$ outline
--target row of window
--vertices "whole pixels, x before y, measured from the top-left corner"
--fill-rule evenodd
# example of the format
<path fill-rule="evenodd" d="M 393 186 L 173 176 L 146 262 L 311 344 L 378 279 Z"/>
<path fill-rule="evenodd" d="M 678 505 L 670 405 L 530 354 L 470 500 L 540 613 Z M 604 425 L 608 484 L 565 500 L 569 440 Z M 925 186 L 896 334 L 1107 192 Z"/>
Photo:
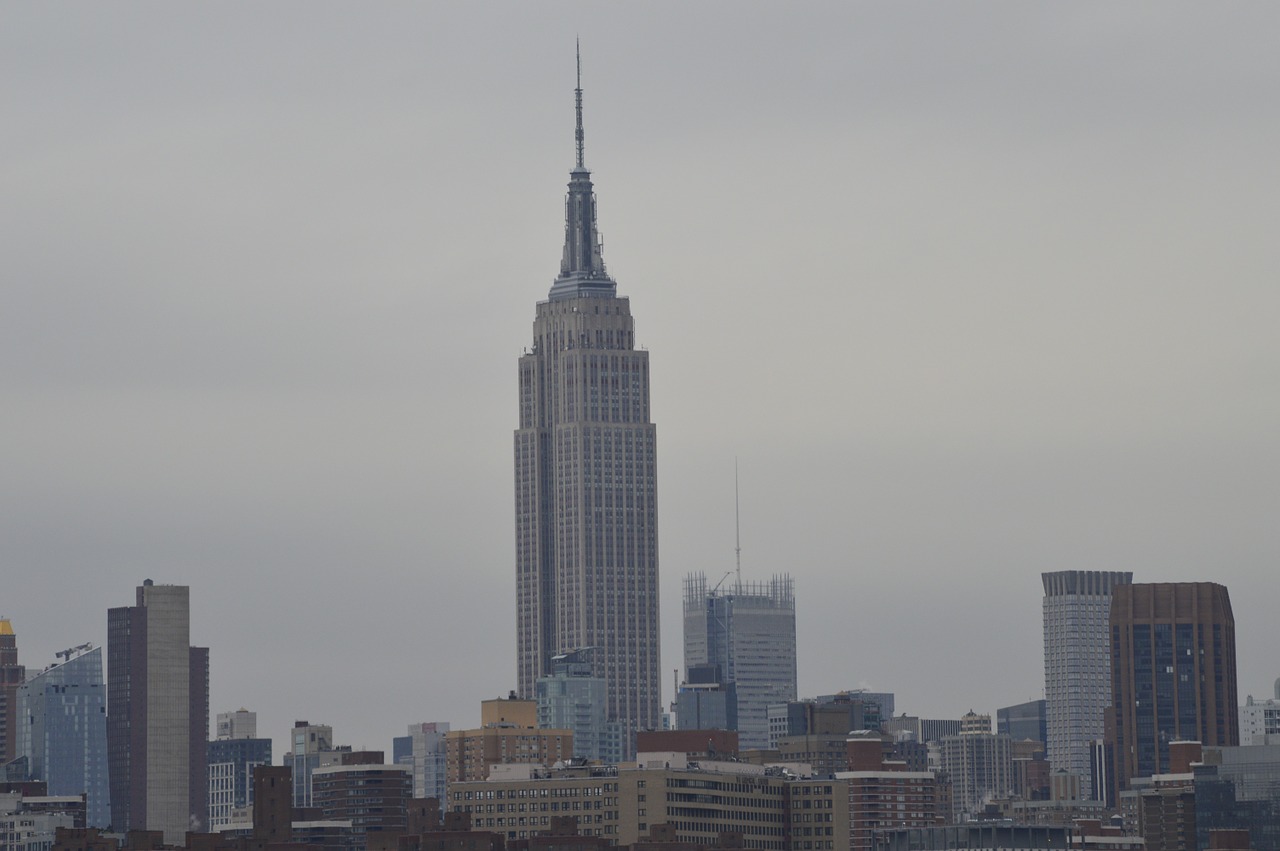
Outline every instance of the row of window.
<path fill-rule="evenodd" d="M 573 797 L 596 797 L 612 792 L 618 792 L 618 783 L 606 783 L 598 786 L 576 787 L 548 787 L 539 789 L 485 790 L 454 792 L 453 800 L 497 800 L 523 798 Z"/>

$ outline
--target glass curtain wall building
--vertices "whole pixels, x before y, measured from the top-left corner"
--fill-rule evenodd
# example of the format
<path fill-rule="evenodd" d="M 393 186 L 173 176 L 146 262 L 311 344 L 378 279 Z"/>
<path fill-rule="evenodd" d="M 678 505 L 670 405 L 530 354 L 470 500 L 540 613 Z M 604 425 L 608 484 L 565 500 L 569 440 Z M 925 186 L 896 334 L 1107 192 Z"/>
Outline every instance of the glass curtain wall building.
<path fill-rule="evenodd" d="M 106 719 L 106 695 L 101 648 L 93 648 L 61 664 L 52 666 L 28 679 L 18 690 L 19 723 L 17 733 L 17 754 L 27 757 L 31 779 L 46 781 L 48 796 L 86 795 L 86 825 L 103 829 L 111 824 Z"/>
<path fill-rule="evenodd" d="M 718 666 L 726 685 L 732 684 L 736 694 L 739 743 L 741 750 L 769 747 L 769 706 L 797 700 L 796 619 L 793 581 L 789 575 L 779 575 L 766 582 L 735 582 L 727 588 L 709 587 L 705 575 L 700 573 L 686 577 L 684 600 L 684 659 L 686 670 L 703 665 Z"/>

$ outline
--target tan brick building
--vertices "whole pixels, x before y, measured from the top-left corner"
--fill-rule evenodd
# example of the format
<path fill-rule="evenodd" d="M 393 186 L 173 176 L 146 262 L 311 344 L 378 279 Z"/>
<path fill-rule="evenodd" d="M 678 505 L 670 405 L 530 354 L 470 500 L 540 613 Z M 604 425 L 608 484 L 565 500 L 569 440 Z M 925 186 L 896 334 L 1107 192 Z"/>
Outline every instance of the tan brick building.
<path fill-rule="evenodd" d="M 644 839 L 655 825 L 668 825 L 676 842 L 716 845 L 723 834 L 741 833 L 744 848 L 766 851 L 845 851 L 848 847 L 848 785 L 836 780 L 800 779 L 777 770 L 741 763 L 686 762 L 683 754 L 666 754 L 637 765 L 575 767 L 552 770 L 509 765 L 495 771 L 488 781 L 450 783 L 448 810 L 471 814 L 474 829 L 501 832 L 510 840 L 522 839 L 549 828 L 555 816 L 578 816 L 581 835 L 603 837 L 616 844 L 631 844 Z"/>
<path fill-rule="evenodd" d="M 569 760 L 573 755 L 573 738 L 572 731 L 508 726 L 491 726 L 470 730 L 448 731 L 445 735 L 446 763 L 446 782 L 480 781 L 488 778 L 491 766 L 509 764 L 525 764 L 549 767 L 557 762 Z"/>

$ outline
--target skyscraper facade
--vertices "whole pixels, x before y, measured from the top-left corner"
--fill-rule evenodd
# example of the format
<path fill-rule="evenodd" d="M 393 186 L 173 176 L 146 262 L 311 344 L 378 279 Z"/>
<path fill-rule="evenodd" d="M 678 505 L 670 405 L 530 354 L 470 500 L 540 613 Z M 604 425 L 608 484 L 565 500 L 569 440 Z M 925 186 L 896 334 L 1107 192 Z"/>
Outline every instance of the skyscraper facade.
<path fill-rule="evenodd" d="M 6 619 L 0 619 L 0 766 L 16 757 L 16 733 L 18 725 L 17 712 L 17 691 L 25 677 L 25 668 L 18 663 L 16 636 L 10 621 Z"/>
<path fill-rule="evenodd" d="M 111 824 L 109 801 L 106 726 L 106 687 L 103 675 L 102 648 L 94 648 L 72 658 L 69 651 L 67 662 L 50 667 L 28 679 L 18 691 L 18 716 L 24 719 L 18 730 L 17 754 L 27 758 L 30 779 L 46 781 L 48 794 L 55 796 L 86 795 L 86 822 L 89 827 L 105 828 Z"/>
<path fill-rule="evenodd" d="M 539 678 L 536 684 L 537 727 L 547 729 L 567 729 L 573 732 L 574 757 L 616 765 L 624 756 L 623 736 L 618 722 L 609 722 L 606 717 L 605 680 L 595 675 L 588 650 L 577 650 L 554 657 L 551 676 Z"/>
<path fill-rule="evenodd" d="M 413 781 L 413 798 L 435 798 L 442 801 L 446 800 L 446 734 L 450 728 L 449 722 L 420 722 L 408 726 L 408 763 L 412 767 Z"/>
<path fill-rule="evenodd" d="M 1116 779 L 1124 790 L 1133 778 L 1169 773 L 1169 743 L 1193 740 L 1208 748 L 1239 745 L 1234 620 L 1227 588 L 1214 582 L 1126 584 L 1116 588 L 1110 616 L 1112 665 L 1113 727 L 1110 736 L 1115 745 Z"/>
<path fill-rule="evenodd" d="M 108 702 L 107 733 L 112 825 L 115 830 L 162 830 L 167 843 L 183 842 L 187 830 L 206 830 L 208 822 L 207 744 L 209 723 L 209 687 L 208 648 L 190 647 L 189 587 L 157 584 L 148 579 L 136 591 L 136 606 L 108 609 Z"/>
<path fill-rule="evenodd" d="M 1132 582 L 1132 572 L 1084 571 L 1060 571 L 1042 574 L 1046 718 L 1046 754 L 1053 771 L 1065 771 L 1080 778 L 1081 794 L 1088 799 L 1097 797 L 1091 783 L 1091 754 L 1094 743 L 1104 736 L 1104 714 L 1111 701 L 1110 643 L 1108 621 L 1114 588 Z"/>
<path fill-rule="evenodd" d="M 283 756 L 283 764 L 290 768 L 293 786 L 293 807 L 311 807 L 313 803 L 312 784 L 312 775 L 316 768 L 341 762 L 333 742 L 333 728 L 328 725 L 313 725 L 305 720 L 296 721 L 290 733 L 291 750 Z"/>
<path fill-rule="evenodd" d="M 1244 705 L 1240 707 L 1239 725 L 1241 745 L 1266 745 L 1271 744 L 1280 745 L 1280 698 L 1257 701 L 1249 694 Z"/>
<path fill-rule="evenodd" d="M 243 709 L 232 712 L 218 713 L 216 721 L 216 738 L 207 743 L 209 831 L 217 831 L 232 825 L 236 809 L 248 809 L 253 803 L 253 773 L 256 767 L 272 763 L 272 739 L 257 738 L 256 713 Z"/>
<path fill-rule="evenodd" d="M 634 325 L 627 298 L 616 296 L 616 284 L 604 268 L 592 180 L 584 164 L 581 87 L 577 89 L 577 163 L 571 173 L 566 208 L 566 235 L 560 272 L 545 301 L 537 303 L 532 346 L 519 360 L 519 427 L 514 434 L 517 592 L 517 666 L 519 694 L 533 697 L 537 679 L 551 675 L 551 658 L 570 649 L 593 647 L 594 674 L 604 679 L 608 719 L 631 731 L 658 727 L 661 707 L 656 490 L 656 431 L 650 419 L 648 352 L 635 349 Z"/>
<path fill-rule="evenodd" d="M 218 713 L 216 717 L 215 730 L 215 740 L 248 739 L 257 738 L 256 712 L 242 708 L 234 711 Z"/>
<path fill-rule="evenodd" d="M 1280 848 L 1280 744 L 1204 749 L 1202 764 L 1193 765 L 1196 848 L 1223 847 L 1213 842 L 1214 832 L 1227 829 L 1248 830 L 1248 847 L 1260 851 L 1275 851 Z"/>
<path fill-rule="evenodd" d="M 1010 797 L 1015 791 L 1011 742 L 1008 736 L 990 733 L 990 716 L 981 716 L 971 712 L 961 720 L 961 731 L 958 735 L 942 737 L 940 745 L 940 765 L 951 786 L 953 814 L 958 817 L 962 814 L 975 814 L 981 811 L 985 802 L 993 798 Z"/>
<path fill-rule="evenodd" d="M 738 730 L 736 689 L 733 684 L 724 682 L 722 673 L 718 665 L 693 665 L 687 668 L 685 680 L 678 688 L 676 698 L 676 719 L 680 730 Z"/>
<path fill-rule="evenodd" d="M 767 582 L 735 582 L 729 588 L 709 587 L 704 573 L 686 577 L 684 600 L 684 659 L 686 668 L 707 664 L 719 666 L 725 683 L 732 683 L 736 691 L 739 740 L 741 749 L 765 748 L 769 746 L 768 707 L 797 699 L 796 624 L 793 583 L 789 575 L 780 575 Z"/>
<path fill-rule="evenodd" d="M 1046 700 L 1040 699 L 997 709 L 997 733 L 1009 735 L 1012 741 L 1017 742 L 1029 740 L 1043 743 L 1046 738 L 1047 716 Z"/>

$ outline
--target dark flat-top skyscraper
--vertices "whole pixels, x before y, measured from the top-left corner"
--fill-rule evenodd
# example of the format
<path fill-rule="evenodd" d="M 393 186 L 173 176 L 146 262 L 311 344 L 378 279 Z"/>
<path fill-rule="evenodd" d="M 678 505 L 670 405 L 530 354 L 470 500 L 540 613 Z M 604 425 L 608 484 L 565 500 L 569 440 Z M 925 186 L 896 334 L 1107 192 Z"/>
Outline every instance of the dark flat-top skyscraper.
<path fill-rule="evenodd" d="M 636 350 L 628 298 L 619 297 L 603 262 L 592 180 L 584 162 L 581 86 L 577 97 L 577 160 L 569 182 L 563 262 L 546 301 L 537 303 L 532 347 L 519 361 L 519 426 L 514 435 L 517 587 L 517 670 L 520 695 L 533 698 L 537 678 L 551 675 L 550 658 L 562 652 L 594 646 L 595 673 L 606 681 L 607 716 L 633 729 L 657 728 L 661 701 L 659 639 L 655 426 L 650 422 L 648 352 Z"/>
<path fill-rule="evenodd" d="M 1236 746 L 1239 739 L 1234 620 L 1227 588 L 1214 582 L 1118 585 L 1114 590 L 1110 618 L 1113 687 L 1112 740 L 1115 746 L 1116 777 L 1123 790 L 1133 778 L 1170 772 L 1169 743 L 1181 740 L 1197 741 L 1206 746 Z"/>

